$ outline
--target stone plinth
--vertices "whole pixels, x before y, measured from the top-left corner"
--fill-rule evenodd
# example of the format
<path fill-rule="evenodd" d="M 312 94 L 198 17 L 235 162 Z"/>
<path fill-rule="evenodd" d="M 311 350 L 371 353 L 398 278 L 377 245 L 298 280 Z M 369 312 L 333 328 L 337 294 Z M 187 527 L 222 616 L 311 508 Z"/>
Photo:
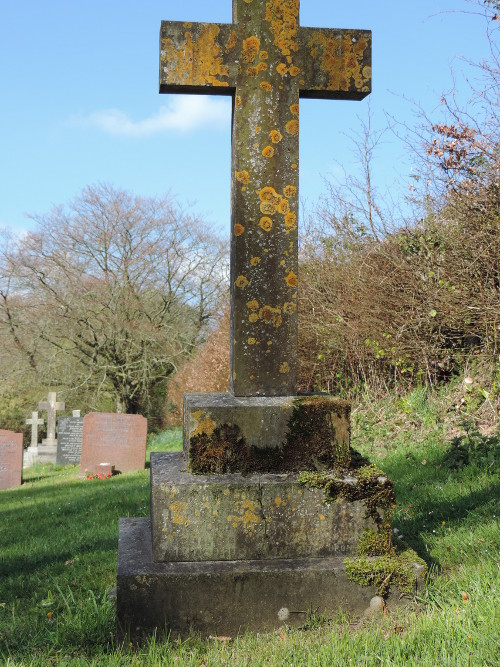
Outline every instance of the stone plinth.
<path fill-rule="evenodd" d="M 311 611 L 332 615 L 340 611 L 358 617 L 369 609 L 371 600 L 378 594 L 374 586 L 359 586 L 347 577 L 342 557 L 293 559 L 218 561 L 167 563 L 155 562 L 152 555 L 149 519 L 120 519 L 117 589 L 117 611 L 121 629 L 135 635 L 156 630 L 169 632 L 173 636 L 185 636 L 194 631 L 206 635 L 235 635 L 249 628 L 256 632 L 267 631 L 283 625 L 301 626 Z M 396 588 L 387 601 L 391 606 L 397 603 L 399 595 Z"/>
<path fill-rule="evenodd" d="M 20 485 L 22 481 L 23 453 L 23 438 L 22 433 L 17 433 L 7 430 L 0 429 L 0 490 L 6 490 Z"/>
<path fill-rule="evenodd" d="M 51 463 L 52 464 L 56 464 L 57 458 L 57 439 L 54 440 L 50 439 L 43 439 L 41 444 L 38 447 L 38 459 L 40 463 L 45 464 Z"/>
<path fill-rule="evenodd" d="M 184 459 L 177 453 L 151 453 L 151 507 L 154 561 L 198 561 L 280 559 L 332 557 L 355 554 L 360 539 L 366 531 L 377 531 L 377 526 L 364 500 L 346 500 L 340 492 L 336 500 L 326 500 L 323 489 L 311 488 L 300 483 L 298 474 L 258 474 L 194 475 L 187 472 Z M 359 483 L 353 476 L 338 475 L 336 482 L 340 490 L 342 485 L 353 487 Z M 384 507 L 376 509 L 380 517 L 384 517 Z"/>
<path fill-rule="evenodd" d="M 101 472 L 100 463 L 106 463 L 112 465 L 117 472 L 129 472 L 144 469 L 145 465 L 146 438 L 147 434 L 147 419 L 141 415 L 109 413 L 88 413 L 83 419 L 83 437 L 80 466 L 82 474 L 86 472 L 97 474 Z"/>
<path fill-rule="evenodd" d="M 184 399 L 184 453 L 190 470 L 195 473 L 264 472 L 284 472 L 348 466 L 350 461 L 350 404 L 345 401 L 325 394 L 276 397 L 236 397 L 230 394 L 216 393 L 212 394 L 185 394 Z"/>

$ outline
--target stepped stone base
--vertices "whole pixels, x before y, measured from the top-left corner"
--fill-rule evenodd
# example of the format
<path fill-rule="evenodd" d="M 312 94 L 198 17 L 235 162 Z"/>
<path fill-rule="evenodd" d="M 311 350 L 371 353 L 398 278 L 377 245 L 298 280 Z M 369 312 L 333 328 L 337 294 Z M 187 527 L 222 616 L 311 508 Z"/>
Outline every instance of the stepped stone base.
<path fill-rule="evenodd" d="M 283 472 L 341 467 L 348 467 L 350 460 L 350 404 L 338 398 L 324 394 L 310 394 L 280 397 L 238 397 L 223 393 L 184 394 L 184 454 L 192 473 Z"/>
<path fill-rule="evenodd" d="M 40 462 L 39 455 L 39 448 L 30 446 L 24 450 L 23 455 L 23 468 L 31 467 Z"/>
<path fill-rule="evenodd" d="M 204 635 L 234 635 L 249 629 L 256 631 L 268 631 L 283 625 L 301 626 L 311 611 L 332 615 L 340 611 L 358 616 L 370 609 L 370 602 L 377 594 L 374 587 L 362 587 L 349 580 L 346 576 L 342 557 L 275 560 L 219 561 L 163 563 L 153 561 L 150 535 L 151 527 L 148 518 L 120 519 L 117 588 L 117 611 L 121 630 L 136 635 L 154 630 L 170 632 L 172 636 L 184 636 L 196 631 Z"/>
<path fill-rule="evenodd" d="M 42 440 L 42 444 L 38 446 L 38 458 L 40 463 L 45 464 L 49 463 L 56 464 L 57 454 L 57 440 L 55 445 L 44 445 Z"/>
<path fill-rule="evenodd" d="M 155 561 L 195 561 L 312 558 L 343 556 L 356 553 L 358 543 L 365 531 L 377 531 L 376 523 L 370 515 L 364 500 L 351 501 L 341 497 L 332 501 L 327 500 L 322 489 L 306 487 L 300 483 L 298 473 L 244 475 L 237 473 L 222 475 L 194 475 L 188 472 L 182 455 L 174 453 L 151 453 L 151 506 L 153 553 Z M 355 487 L 358 482 L 354 477 L 339 474 L 337 483 Z M 384 508 L 376 508 L 380 517 L 384 517 Z"/>

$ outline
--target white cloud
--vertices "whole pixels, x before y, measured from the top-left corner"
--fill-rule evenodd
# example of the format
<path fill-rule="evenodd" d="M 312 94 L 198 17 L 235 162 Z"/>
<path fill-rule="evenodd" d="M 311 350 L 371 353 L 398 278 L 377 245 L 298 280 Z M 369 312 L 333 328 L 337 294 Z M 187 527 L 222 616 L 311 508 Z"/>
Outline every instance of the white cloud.
<path fill-rule="evenodd" d="M 112 136 L 135 137 L 145 137 L 165 132 L 174 131 L 188 132 L 206 126 L 223 126 L 230 119 L 230 100 L 226 98 L 195 95 L 180 95 L 174 97 L 168 105 L 162 107 L 156 114 L 141 120 L 134 120 L 126 113 L 117 109 L 110 109 L 96 112 L 86 117 L 79 117 L 72 120 L 74 124 L 97 127 L 104 132 Z"/>

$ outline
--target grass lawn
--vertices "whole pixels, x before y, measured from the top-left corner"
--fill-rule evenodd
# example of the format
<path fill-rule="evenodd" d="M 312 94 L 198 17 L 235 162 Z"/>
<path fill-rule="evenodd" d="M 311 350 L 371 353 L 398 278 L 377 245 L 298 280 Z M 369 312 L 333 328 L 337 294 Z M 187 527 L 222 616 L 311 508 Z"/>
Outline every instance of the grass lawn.
<path fill-rule="evenodd" d="M 363 623 L 341 616 L 331 619 L 312 614 L 303 629 L 284 629 L 266 634 L 248 634 L 235 638 L 192 639 L 171 642 L 153 637 L 141 646 L 115 640 L 115 582 L 119 517 L 149 516 L 149 470 L 102 480 L 79 479 L 77 467 L 61 469 L 43 466 L 26 471 L 22 487 L 0 493 L 0 660 L 9 667 L 59 665 L 186 665 L 200 667 L 235 665 L 276 666 L 341 665 L 496 666 L 500 661 L 499 512 L 498 435 L 486 437 L 470 432 L 452 445 L 444 439 L 443 425 L 430 417 L 425 427 L 416 430 L 411 419 L 399 426 L 396 419 L 378 419 L 374 414 L 355 415 L 353 444 L 395 480 L 397 508 L 393 524 L 406 541 L 429 565 L 428 584 L 421 597 L 411 600 L 407 608 Z M 181 449 L 181 432 L 177 429 L 149 439 L 148 451 Z"/>

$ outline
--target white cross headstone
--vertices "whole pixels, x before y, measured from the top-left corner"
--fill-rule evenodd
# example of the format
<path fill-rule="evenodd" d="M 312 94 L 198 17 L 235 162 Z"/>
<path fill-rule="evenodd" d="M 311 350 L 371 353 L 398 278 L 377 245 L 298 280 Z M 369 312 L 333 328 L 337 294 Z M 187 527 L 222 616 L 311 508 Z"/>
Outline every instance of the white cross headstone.
<path fill-rule="evenodd" d="M 47 438 L 42 441 L 42 445 L 52 447 L 57 446 L 57 442 L 55 430 L 56 426 L 56 412 L 65 409 L 65 402 L 57 402 L 56 397 L 56 392 L 49 392 L 48 395 L 47 400 L 39 402 L 39 410 L 47 410 Z"/>
<path fill-rule="evenodd" d="M 30 419 L 26 419 L 25 422 L 27 425 L 31 425 L 31 444 L 24 453 L 23 462 L 23 467 L 28 467 L 34 465 L 38 460 L 39 455 L 38 446 L 38 426 L 44 425 L 44 420 L 38 417 L 38 411 L 33 411 Z"/>

